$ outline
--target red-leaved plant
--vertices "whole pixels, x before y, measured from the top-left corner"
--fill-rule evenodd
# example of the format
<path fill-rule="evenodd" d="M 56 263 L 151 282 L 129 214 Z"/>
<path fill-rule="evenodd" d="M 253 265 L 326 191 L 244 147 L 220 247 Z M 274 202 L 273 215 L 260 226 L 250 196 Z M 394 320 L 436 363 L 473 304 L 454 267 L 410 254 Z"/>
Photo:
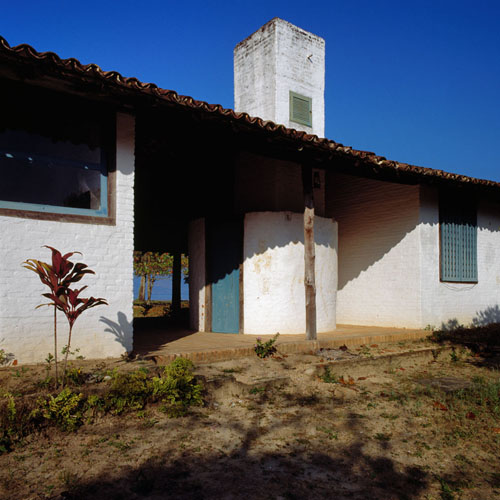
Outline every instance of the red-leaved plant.
<path fill-rule="evenodd" d="M 52 251 L 52 264 L 32 259 L 25 260 L 23 267 L 36 273 L 43 284 L 50 288 L 50 292 L 41 294 L 51 301 L 47 304 L 42 304 L 36 307 L 54 306 L 54 342 L 55 380 L 56 388 L 59 382 L 58 375 L 57 342 L 57 310 L 63 312 L 68 320 L 69 326 L 68 342 L 63 351 L 65 356 L 64 360 L 62 386 L 65 384 L 67 361 L 70 350 L 72 331 L 76 319 L 86 310 L 99 305 L 108 305 L 106 299 L 93 297 L 85 298 L 78 297 L 87 286 L 77 289 L 72 289 L 71 285 L 81 280 L 85 274 L 96 274 L 85 264 L 80 262 L 74 263 L 68 259 L 77 252 L 71 252 L 64 255 L 53 247 L 44 246 Z"/>

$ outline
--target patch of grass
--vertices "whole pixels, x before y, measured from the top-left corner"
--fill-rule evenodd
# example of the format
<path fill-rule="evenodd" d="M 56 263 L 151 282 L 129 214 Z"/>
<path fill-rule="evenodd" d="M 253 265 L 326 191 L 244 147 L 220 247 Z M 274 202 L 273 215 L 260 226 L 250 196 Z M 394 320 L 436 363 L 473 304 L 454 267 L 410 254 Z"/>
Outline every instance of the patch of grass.
<path fill-rule="evenodd" d="M 263 393 L 267 390 L 266 389 L 265 387 L 254 387 L 249 390 L 250 395 L 251 394 L 254 395 L 258 394 Z"/>
<path fill-rule="evenodd" d="M 241 373 L 243 370 L 244 369 L 240 367 L 237 367 L 233 368 L 227 368 L 220 370 L 224 373 L 230 374 L 233 373 Z"/>
<path fill-rule="evenodd" d="M 309 445 L 310 443 L 310 441 L 306 439 L 302 438 L 298 438 L 295 440 L 298 444 L 305 445 Z"/>
<path fill-rule="evenodd" d="M 423 441 L 417 441 L 419 440 L 415 441 L 415 446 L 417 446 L 426 450 L 431 450 L 431 448 L 427 443 Z"/>
<path fill-rule="evenodd" d="M 455 498 L 455 492 L 459 492 L 458 488 L 454 487 L 442 478 L 438 476 L 437 478 L 440 484 L 441 489 L 440 494 L 440 498 L 443 500 L 454 500 Z"/>
<path fill-rule="evenodd" d="M 362 345 L 360 349 L 359 355 L 368 358 L 373 358 L 373 354 L 369 346 L 365 345 Z"/>
<path fill-rule="evenodd" d="M 339 378 L 336 374 L 331 372 L 330 366 L 326 366 L 324 372 L 320 377 L 321 380 L 326 383 L 338 384 L 339 383 Z"/>
<path fill-rule="evenodd" d="M 399 393 L 393 390 L 392 390 L 388 393 L 388 397 L 389 401 L 395 401 L 402 405 L 405 405 L 408 401 L 408 395 L 404 393 Z"/>
<path fill-rule="evenodd" d="M 467 457 L 462 454 L 457 454 L 456 456 L 455 454 L 454 460 L 457 461 L 457 462 L 468 466 L 473 464 L 473 462 L 467 458 Z"/>
<path fill-rule="evenodd" d="M 494 488 L 500 488 L 500 472 L 494 472 L 490 474 L 490 477 L 488 481 Z"/>
<path fill-rule="evenodd" d="M 385 412 L 380 414 L 381 417 L 390 420 L 395 420 L 399 418 L 399 415 L 395 414 L 393 414 L 385 413 Z"/>
<path fill-rule="evenodd" d="M 125 452 L 123 451 L 127 451 L 132 448 L 131 447 L 133 441 L 129 442 L 119 440 L 115 441 L 111 440 L 107 443 L 111 446 L 116 448 L 120 451 Z"/>
<path fill-rule="evenodd" d="M 390 440 L 392 436 L 391 434 L 381 433 L 376 433 L 373 437 L 377 440 L 386 442 Z"/>
<path fill-rule="evenodd" d="M 26 374 L 29 372 L 29 368 L 23 366 L 21 369 L 18 369 L 13 372 L 12 371 L 12 376 L 17 378 L 21 378 Z"/>
<path fill-rule="evenodd" d="M 334 431 L 335 430 L 325 427 L 316 427 L 316 430 L 320 431 L 324 433 L 325 433 L 329 440 L 338 440 L 338 433 Z"/>
<path fill-rule="evenodd" d="M 59 476 L 59 480 L 62 486 L 67 489 L 71 490 L 75 488 L 78 480 L 77 475 L 65 470 L 64 470 L 60 472 Z"/>

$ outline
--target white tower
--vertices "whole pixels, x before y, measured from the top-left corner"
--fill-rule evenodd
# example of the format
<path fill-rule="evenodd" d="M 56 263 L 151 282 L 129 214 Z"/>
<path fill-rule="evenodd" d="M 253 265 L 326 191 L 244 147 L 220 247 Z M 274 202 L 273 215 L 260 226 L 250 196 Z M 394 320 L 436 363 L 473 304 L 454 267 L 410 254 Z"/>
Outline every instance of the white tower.
<path fill-rule="evenodd" d="M 324 137 L 324 92 L 325 70 L 325 40 L 279 18 L 274 18 L 236 46 L 234 50 L 234 106 L 236 111 L 243 112 L 293 128 Z"/>

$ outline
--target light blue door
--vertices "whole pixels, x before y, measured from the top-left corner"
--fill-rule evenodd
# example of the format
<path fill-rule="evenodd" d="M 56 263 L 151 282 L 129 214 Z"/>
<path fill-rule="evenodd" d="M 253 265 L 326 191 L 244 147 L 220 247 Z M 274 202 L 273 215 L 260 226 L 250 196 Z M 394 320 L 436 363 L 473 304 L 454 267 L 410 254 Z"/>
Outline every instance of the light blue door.
<path fill-rule="evenodd" d="M 210 224 L 209 233 L 208 259 L 210 282 L 212 286 L 212 331 L 223 333 L 239 333 L 240 298 L 239 293 L 240 273 L 239 268 L 242 256 L 242 244 L 241 221 L 214 221 Z"/>

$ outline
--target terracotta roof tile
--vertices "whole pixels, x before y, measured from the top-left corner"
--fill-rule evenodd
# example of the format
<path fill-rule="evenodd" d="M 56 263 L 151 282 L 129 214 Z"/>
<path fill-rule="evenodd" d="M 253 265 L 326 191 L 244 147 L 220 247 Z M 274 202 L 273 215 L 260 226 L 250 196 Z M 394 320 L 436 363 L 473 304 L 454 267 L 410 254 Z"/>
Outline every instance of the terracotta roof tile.
<path fill-rule="evenodd" d="M 463 184 L 469 184 L 500 189 L 500 183 L 447 172 L 435 169 L 421 167 L 389 160 L 372 152 L 357 150 L 328 139 L 319 137 L 281 125 L 229 109 L 224 108 L 220 105 L 197 100 L 191 97 L 180 95 L 175 91 L 163 89 L 152 83 L 144 83 L 134 77 L 125 77 L 116 71 L 103 71 L 97 64 L 82 64 L 76 58 L 62 59 L 54 52 L 39 52 L 26 43 L 11 47 L 5 39 L 0 36 L 0 59 L 23 61 L 29 64 L 37 61 L 53 66 L 54 70 L 75 77 L 91 78 L 111 86 L 117 86 L 144 94 L 148 94 L 163 101 L 213 114 L 222 118 L 237 122 L 242 122 L 252 127 L 284 137 L 315 148 L 319 151 L 326 151 L 344 154 L 351 158 L 360 160 L 367 166 L 371 166 L 377 170 L 391 170 L 411 174 L 418 177 L 442 179 Z"/>

